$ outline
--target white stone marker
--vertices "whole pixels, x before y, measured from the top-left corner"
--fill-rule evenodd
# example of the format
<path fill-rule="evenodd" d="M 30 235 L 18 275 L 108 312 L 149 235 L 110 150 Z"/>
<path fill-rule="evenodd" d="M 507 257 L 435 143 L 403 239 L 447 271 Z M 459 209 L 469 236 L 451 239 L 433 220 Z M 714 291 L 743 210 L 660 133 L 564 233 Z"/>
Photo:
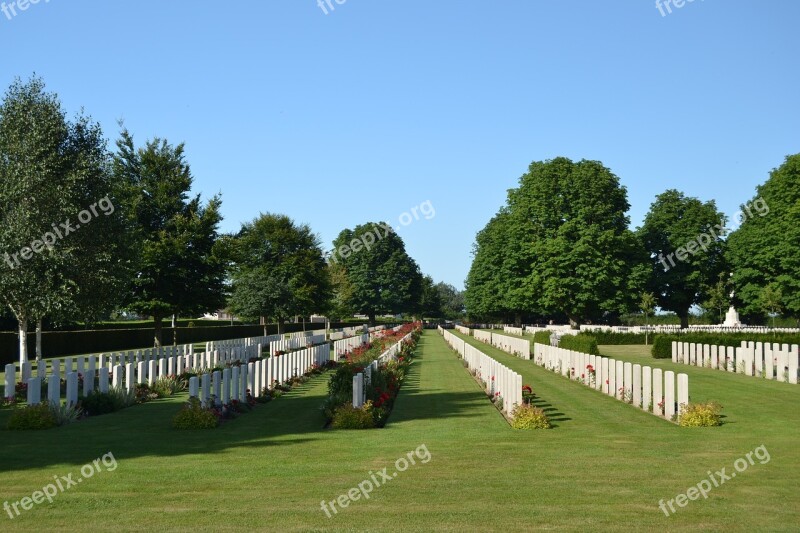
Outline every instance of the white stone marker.
<path fill-rule="evenodd" d="M 166 375 L 167 375 L 167 361 L 165 358 L 161 358 L 158 362 L 158 377 L 162 377 Z"/>
<path fill-rule="evenodd" d="M 641 408 L 642 404 L 642 370 L 640 364 L 634 364 L 632 367 L 632 384 L 633 388 L 632 397 L 634 406 Z"/>
<path fill-rule="evenodd" d="M 648 366 L 642 367 L 642 409 L 648 411 L 652 411 L 652 406 L 651 404 L 653 396 L 652 391 L 652 369 Z"/>
<path fill-rule="evenodd" d="M 83 386 L 83 392 L 84 396 L 88 396 L 94 389 L 94 372 L 84 375 Z"/>
<path fill-rule="evenodd" d="M 217 370 L 212 373 L 212 387 L 213 395 L 217 401 L 220 401 L 222 397 L 221 382 L 221 374 L 219 370 Z"/>
<path fill-rule="evenodd" d="M 243 402 L 247 402 L 248 376 L 248 367 L 244 365 L 240 366 L 239 391 L 239 400 Z"/>
<path fill-rule="evenodd" d="M 48 379 L 48 401 L 51 405 L 56 406 L 60 406 L 60 380 L 59 376 L 55 375 L 51 375 Z"/>
<path fill-rule="evenodd" d="M 16 368 L 14 364 L 6 364 L 5 367 L 5 373 L 4 396 L 6 399 L 15 397 L 16 393 L 15 386 L 15 374 Z"/>
<path fill-rule="evenodd" d="M 112 385 L 114 389 L 118 389 L 122 387 L 123 381 L 123 367 L 120 365 L 116 365 L 113 369 L 112 381 Z"/>
<path fill-rule="evenodd" d="M 221 394 L 222 402 L 225 406 L 230 404 L 231 384 L 231 372 L 229 368 L 224 368 L 222 372 L 222 389 Z"/>
<path fill-rule="evenodd" d="M 670 421 L 675 414 L 675 375 L 673 371 L 666 371 L 664 374 L 664 392 L 665 412 L 664 416 Z"/>
<path fill-rule="evenodd" d="M 52 373 L 60 378 L 61 372 L 61 363 L 60 359 L 55 359 L 51 361 L 52 369 Z"/>
<path fill-rule="evenodd" d="M 615 398 L 622 400 L 623 396 L 623 391 L 627 385 L 624 380 L 624 361 L 616 361 L 616 389 Z"/>
<path fill-rule="evenodd" d="M 27 382 L 28 383 L 27 394 L 27 405 L 38 405 L 41 401 L 41 379 L 37 377 L 38 378 L 29 378 Z"/>
<path fill-rule="evenodd" d="M 353 376 L 353 407 L 358 408 L 362 407 L 363 387 L 363 374 L 359 373 Z"/>
<path fill-rule="evenodd" d="M 101 367 L 98 373 L 99 375 L 99 384 L 98 388 L 99 392 L 103 393 L 107 393 L 109 389 L 109 371 L 107 367 Z"/>
<path fill-rule="evenodd" d="M 142 384 L 146 383 L 147 379 L 146 363 L 145 361 L 141 361 L 137 363 L 137 378 L 136 380 L 137 384 Z"/>
<path fill-rule="evenodd" d="M 73 372 L 73 358 L 69 357 L 65 359 L 65 374 L 68 374 Z"/>
<path fill-rule="evenodd" d="M 678 408 L 678 417 L 682 416 L 685 409 L 689 402 L 689 386 L 688 375 L 682 373 L 677 375 L 677 384 L 678 396 L 677 400 Z"/>
<path fill-rule="evenodd" d="M 202 375 L 201 380 L 201 401 L 205 404 L 207 404 L 210 398 L 210 375 L 206 373 Z"/>
<path fill-rule="evenodd" d="M 87 377 L 93 382 L 96 376 L 96 360 L 95 356 L 89 356 L 88 361 L 87 373 Z"/>
<path fill-rule="evenodd" d="M 133 391 L 135 388 L 135 382 L 134 363 L 127 363 L 125 367 L 125 379 L 126 389 L 129 391 Z"/>
<path fill-rule="evenodd" d="M 256 363 L 248 363 L 247 366 L 248 372 L 247 387 L 251 392 L 254 397 L 256 396 L 255 391 L 257 387 L 256 378 Z"/>
<path fill-rule="evenodd" d="M 652 412 L 659 416 L 663 416 L 662 407 L 658 405 L 664 402 L 663 394 L 663 387 L 664 383 L 663 378 L 663 373 L 661 369 L 655 368 L 652 373 L 652 386 L 653 390 L 652 407 Z"/>
<path fill-rule="evenodd" d="M 239 401 L 240 399 L 239 395 L 240 389 L 239 381 L 240 379 L 240 368 L 234 365 L 231 369 L 231 399 Z"/>
<path fill-rule="evenodd" d="M 712 345 L 711 348 L 711 368 L 717 370 L 719 367 L 718 348 L 720 348 L 716 345 Z"/>
<path fill-rule="evenodd" d="M 788 363 L 789 383 L 798 384 L 798 372 L 800 364 L 800 346 L 796 345 L 792 345 L 789 350 L 788 355 Z"/>
<path fill-rule="evenodd" d="M 192 376 L 189 380 L 189 396 L 192 397 L 197 398 L 199 393 L 199 381 L 196 376 Z"/>
<path fill-rule="evenodd" d="M 156 381 L 157 369 L 157 362 L 155 359 L 151 359 L 148 363 L 148 385 L 152 387 Z"/>
<path fill-rule="evenodd" d="M 671 346 L 671 356 L 673 364 L 678 362 L 678 347 L 679 343 L 676 341 L 672 341 Z"/>
<path fill-rule="evenodd" d="M 85 376 L 85 358 L 83 357 L 78 357 L 77 360 L 77 372 L 81 375 Z"/>
<path fill-rule="evenodd" d="M 75 372 L 71 372 L 66 375 L 67 395 L 67 406 L 73 406 L 77 404 L 78 400 L 78 374 Z"/>
<path fill-rule="evenodd" d="M 254 364 L 253 373 L 253 378 L 254 384 L 253 395 L 255 398 L 259 397 L 262 389 L 262 378 L 263 366 L 261 360 L 257 360 Z"/>
<path fill-rule="evenodd" d="M 756 376 L 760 377 L 764 377 L 764 366 L 763 362 L 764 346 L 762 342 L 756 342 L 755 347 L 754 359 Z"/>
<path fill-rule="evenodd" d="M 627 396 L 628 401 L 633 401 L 633 377 L 632 364 L 625 361 L 623 369 L 624 375 L 624 384 L 625 396 Z"/>
<path fill-rule="evenodd" d="M 612 396 L 616 396 L 617 392 L 616 377 L 616 360 L 612 359 L 608 359 L 608 395 Z"/>

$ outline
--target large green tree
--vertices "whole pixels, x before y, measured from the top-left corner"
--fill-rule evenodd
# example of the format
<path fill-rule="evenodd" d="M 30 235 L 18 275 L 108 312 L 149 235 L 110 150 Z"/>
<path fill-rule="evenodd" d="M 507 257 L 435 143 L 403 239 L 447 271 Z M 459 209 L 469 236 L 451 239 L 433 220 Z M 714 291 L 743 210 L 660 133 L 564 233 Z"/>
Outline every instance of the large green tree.
<path fill-rule="evenodd" d="M 586 160 L 574 162 L 566 158 L 560 157 L 549 161 L 534 162 L 520 179 L 519 187 L 510 191 L 508 201 L 513 239 L 520 249 L 512 253 L 520 258 L 516 262 L 522 277 L 516 283 L 515 300 L 535 302 L 548 314 L 565 314 L 574 328 L 583 322 L 616 316 L 632 308 L 644 276 L 639 266 L 642 255 L 639 243 L 629 228 L 627 191 L 617 176 L 599 162 Z"/>
<path fill-rule="evenodd" d="M 350 287 L 349 306 L 357 312 L 368 316 L 371 325 L 376 325 L 376 315 L 386 313 L 397 314 L 407 312 L 412 313 L 418 310 L 422 294 L 423 278 L 418 265 L 406 252 L 404 243 L 401 237 L 389 229 L 387 223 L 367 223 L 352 229 L 344 229 L 334 241 L 335 264 L 342 267 Z"/>
<path fill-rule="evenodd" d="M 422 317 L 433 318 L 443 318 L 442 300 L 439 291 L 436 286 L 432 277 L 428 275 L 424 275 L 422 281 L 421 296 L 419 306 L 419 310 Z"/>
<path fill-rule="evenodd" d="M 127 299 L 127 307 L 134 312 L 152 317 L 154 322 L 154 345 L 161 346 L 162 320 L 174 314 L 196 314 L 221 308 L 224 304 L 225 259 L 220 251 L 218 229 L 222 217 L 220 213 L 221 199 L 216 195 L 203 206 L 199 194 L 191 199 L 188 194 L 193 182 L 189 164 L 185 161 L 183 144 L 172 146 L 165 140 L 156 138 L 137 149 L 132 136 L 127 129 L 122 129 L 113 163 L 114 176 L 125 188 L 123 199 L 126 214 L 136 229 L 135 237 L 137 258 L 132 287 Z"/>
<path fill-rule="evenodd" d="M 736 300 L 742 307 L 743 314 L 750 317 L 763 316 L 762 291 L 770 285 L 782 295 L 783 313 L 800 321 L 800 223 L 800 153 L 788 157 L 780 167 L 772 171 L 768 180 L 757 188 L 757 195 L 741 208 L 742 225 L 731 234 L 728 240 L 727 257 L 731 266 L 732 282 L 736 290 Z"/>
<path fill-rule="evenodd" d="M 296 223 L 287 216 L 276 214 L 263 214 L 254 220 L 243 225 L 233 241 L 232 289 L 229 304 L 232 311 L 246 318 L 276 319 L 281 329 L 287 318 L 294 316 L 308 316 L 314 313 L 325 313 L 330 307 L 332 291 L 330 278 L 320 241 L 308 225 Z"/>
<path fill-rule="evenodd" d="M 682 328 L 688 327 L 690 308 L 707 300 L 708 290 L 725 270 L 724 253 L 725 217 L 717 208 L 714 201 L 704 202 L 696 198 L 688 197 L 676 190 L 668 190 L 656 197 L 638 233 L 649 256 L 650 276 L 647 289 L 656 295 L 659 307 L 676 313 L 680 319 Z"/>
<path fill-rule="evenodd" d="M 452 285 L 444 282 L 438 282 L 435 287 L 439 293 L 439 297 L 444 318 L 450 320 L 455 320 L 464 317 L 465 312 L 464 293 Z"/>
<path fill-rule="evenodd" d="M 17 80 L 9 89 L 0 108 L 0 245 L 4 251 L 4 270 L 0 276 L 0 298 L 13 312 L 19 323 L 20 362 L 28 358 L 27 333 L 29 322 L 37 325 L 37 356 L 41 355 L 41 323 L 47 317 L 62 321 L 72 321 L 108 311 L 118 302 L 120 290 L 127 278 L 126 263 L 121 257 L 127 243 L 124 224 L 114 215 L 115 185 L 109 173 L 106 145 L 100 127 L 81 114 L 73 121 L 67 120 L 57 96 L 47 92 L 41 78 L 33 78 L 27 83 Z"/>

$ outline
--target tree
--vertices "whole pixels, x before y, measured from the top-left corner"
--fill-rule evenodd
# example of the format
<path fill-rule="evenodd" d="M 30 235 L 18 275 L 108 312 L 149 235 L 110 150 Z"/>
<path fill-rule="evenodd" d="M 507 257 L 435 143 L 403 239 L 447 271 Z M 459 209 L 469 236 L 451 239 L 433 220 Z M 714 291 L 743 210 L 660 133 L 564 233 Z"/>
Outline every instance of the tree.
<path fill-rule="evenodd" d="M 791 317 L 800 320 L 800 212 L 800 153 L 787 157 L 783 164 L 771 172 L 768 180 L 757 188 L 756 197 L 741 207 L 742 222 L 740 227 L 729 236 L 727 258 L 730 263 L 732 275 L 731 280 L 736 292 L 737 305 L 745 316 L 762 315 L 761 297 L 762 289 L 774 283 L 782 294 L 784 310 Z"/>
<path fill-rule="evenodd" d="M 407 254 L 402 238 L 395 233 L 385 229 L 389 226 L 385 223 L 367 223 L 352 229 L 344 229 L 333 242 L 338 255 L 334 264 L 341 265 L 352 289 L 348 304 L 357 312 L 368 316 L 371 325 L 375 325 L 377 314 L 389 313 L 396 314 L 418 310 L 422 289 L 422 275 L 416 262 Z"/>
<path fill-rule="evenodd" d="M 724 273 L 719 276 L 717 283 L 711 286 L 706 287 L 705 292 L 709 298 L 701 305 L 706 309 L 712 309 L 718 311 L 719 323 L 723 324 L 725 310 L 729 307 L 730 303 L 728 287 Z"/>
<path fill-rule="evenodd" d="M 118 301 L 119 289 L 126 275 L 121 252 L 127 242 L 122 224 L 102 207 L 115 201 L 114 184 L 108 171 L 108 155 L 101 129 L 84 116 L 79 115 L 73 123 L 67 120 L 56 95 L 45 92 L 44 82 L 38 77 L 27 82 L 15 81 L 7 92 L 0 110 L 0 200 L 2 206 L 0 240 L 3 249 L 6 269 L 0 277 L 0 298 L 13 312 L 19 324 L 20 362 L 28 360 L 27 333 L 29 322 L 36 322 L 37 357 L 41 356 L 41 323 L 46 316 L 63 319 L 77 315 L 89 316 L 93 310 L 108 310 Z"/>
<path fill-rule="evenodd" d="M 137 150 L 130 132 L 123 128 L 113 163 L 114 176 L 126 188 L 123 198 L 126 214 L 137 229 L 135 237 L 137 258 L 132 288 L 127 298 L 127 307 L 134 312 L 153 317 L 155 346 L 161 346 L 162 319 L 174 314 L 194 314 L 218 309 L 224 305 L 225 259 L 222 255 L 219 243 L 218 226 L 222 218 L 220 213 L 221 199 L 217 195 L 202 206 L 199 194 L 190 200 L 188 196 L 193 180 L 189 166 L 184 157 L 184 145 L 172 146 L 165 140 L 155 138 Z"/>
<path fill-rule="evenodd" d="M 299 225 L 287 216 L 275 214 L 263 214 L 252 221 L 243 225 L 233 243 L 232 289 L 229 304 L 234 312 L 245 317 L 275 318 L 282 332 L 284 322 L 290 317 L 299 315 L 308 316 L 316 312 L 325 312 L 330 308 L 331 284 L 320 241 L 307 224 Z"/>
<path fill-rule="evenodd" d="M 442 302 L 439 291 L 431 276 L 425 275 L 422 280 L 422 285 L 421 296 L 419 306 L 419 311 L 422 317 L 435 318 L 443 318 Z"/>
<path fill-rule="evenodd" d="M 439 294 L 443 316 L 446 320 L 455 320 L 463 317 L 465 313 L 464 292 L 456 289 L 453 285 L 442 282 L 438 282 L 435 286 Z"/>
<path fill-rule="evenodd" d="M 609 314 L 617 315 L 633 307 L 633 300 L 643 280 L 642 271 L 636 268 L 642 259 L 640 245 L 629 229 L 627 192 L 613 173 L 599 162 L 583 160 L 576 163 L 561 157 L 549 161 L 531 163 L 527 173 L 521 177 L 519 187 L 508 192 L 511 238 L 521 249 L 511 251 L 518 277 L 512 280 L 512 302 L 534 302 L 549 314 L 565 313 L 574 328 L 585 320 L 597 320 Z"/>
<path fill-rule="evenodd" d="M 763 310 L 772 317 L 773 325 L 773 330 L 775 327 L 775 319 L 783 310 L 783 298 L 780 286 L 776 283 L 772 283 L 761 291 L 760 298 L 760 303 Z"/>
<path fill-rule="evenodd" d="M 674 312 L 681 318 L 681 328 L 688 328 L 689 312 L 692 306 L 701 303 L 706 297 L 706 288 L 725 270 L 724 257 L 724 234 L 725 218 L 713 201 L 704 203 L 695 198 L 688 197 L 676 190 L 669 190 L 657 196 L 638 233 L 650 258 L 651 276 L 647 288 L 656 295 L 659 307 Z"/>
<path fill-rule="evenodd" d="M 648 292 L 641 293 L 641 298 L 639 304 L 638 303 L 639 309 L 643 312 L 645 319 L 645 325 L 646 327 L 649 315 L 654 313 L 656 305 L 656 298 L 652 293 Z M 649 344 L 648 336 L 649 332 L 649 329 L 646 329 L 646 345 Z"/>

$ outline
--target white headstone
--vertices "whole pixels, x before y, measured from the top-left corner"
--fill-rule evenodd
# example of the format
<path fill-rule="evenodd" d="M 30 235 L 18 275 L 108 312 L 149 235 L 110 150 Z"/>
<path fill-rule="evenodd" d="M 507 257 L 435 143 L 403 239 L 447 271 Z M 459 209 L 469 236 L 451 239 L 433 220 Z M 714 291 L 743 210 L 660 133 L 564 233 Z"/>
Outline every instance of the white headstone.
<path fill-rule="evenodd" d="M 197 398 L 199 394 L 199 382 L 198 377 L 194 376 L 189 378 L 189 396 Z"/>
<path fill-rule="evenodd" d="M 98 388 L 99 392 L 103 393 L 107 393 L 109 389 L 109 372 L 108 368 L 104 366 L 104 367 L 100 368 L 98 373 L 99 377 L 99 383 Z"/>
<path fill-rule="evenodd" d="M 222 372 L 222 388 L 221 393 L 222 403 L 226 405 L 230 405 L 231 383 L 231 372 L 229 368 L 224 368 Z"/>
<path fill-rule="evenodd" d="M 652 412 L 652 400 L 653 396 L 652 389 L 652 371 L 651 367 L 646 366 L 642 368 L 642 409 Z"/>
<path fill-rule="evenodd" d="M 633 389 L 632 396 L 634 406 L 641 408 L 642 404 L 642 370 L 640 364 L 634 364 L 632 367 L 632 385 Z"/>
<path fill-rule="evenodd" d="M 75 372 L 71 372 L 67 374 L 66 378 L 67 392 L 66 390 L 67 398 L 67 405 L 72 406 L 76 405 L 78 401 L 78 374 Z"/>
<path fill-rule="evenodd" d="M 4 396 L 7 400 L 9 398 L 13 398 L 16 396 L 15 381 L 15 374 L 16 368 L 14 364 L 6 364 L 5 367 L 5 371 L 4 378 L 5 376 Z"/>
<path fill-rule="evenodd" d="M 27 392 L 27 405 L 38 405 L 41 401 L 41 379 L 37 377 L 35 378 L 29 378 L 27 382 L 28 383 Z"/>
<path fill-rule="evenodd" d="M 60 385 L 61 387 L 60 379 L 58 375 L 52 374 L 48 379 L 48 401 L 51 405 L 56 406 L 60 406 Z"/>
<path fill-rule="evenodd" d="M 677 383 L 678 397 L 677 401 L 678 407 L 678 416 L 681 417 L 685 409 L 689 402 L 689 386 L 688 375 L 682 373 L 677 375 Z"/>
<path fill-rule="evenodd" d="M 664 383 L 663 378 L 663 373 L 661 369 L 655 368 L 657 369 L 653 369 L 652 376 L 653 399 L 652 402 L 652 412 L 660 416 L 663 416 L 664 401 L 663 392 L 663 387 Z"/>
<path fill-rule="evenodd" d="M 673 371 L 666 371 L 664 374 L 664 400 L 665 404 L 664 408 L 665 410 L 664 417 L 671 420 L 675 413 L 675 375 Z"/>

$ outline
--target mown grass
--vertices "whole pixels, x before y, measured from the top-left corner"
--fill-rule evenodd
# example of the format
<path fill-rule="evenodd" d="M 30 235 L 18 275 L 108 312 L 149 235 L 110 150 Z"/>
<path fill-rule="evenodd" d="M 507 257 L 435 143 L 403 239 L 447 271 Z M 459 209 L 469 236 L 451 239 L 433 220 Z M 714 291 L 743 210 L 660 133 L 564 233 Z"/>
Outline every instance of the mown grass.
<path fill-rule="evenodd" d="M 318 407 L 326 393 L 326 378 L 321 376 L 283 397 L 213 431 L 179 432 L 170 429 L 169 419 L 180 407 L 181 399 L 162 400 L 46 432 L 22 433 L 0 430 L 0 496 L 13 502 L 110 451 L 119 462 L 115 472 L 104 472 L 14 519 L 3 518 L 3 531 L 95 530 L 106 531 L 276 531 L 389 531 L 509 531 L 543 529 L 588 530 L 795 530 L 800 517 L 796 487 L 800 480 L 797 393 L 787 385 L 778 387 L 750 378 L 750 383 L 722 373 L 708 376 L 708 382 L 690 377 L 693 394 L 718 398 L 725 406 L 726 424 L 719 428 L 688 430 L 674 425 L 473 340 L 485 352 L 522 373 L 555 424 L 555 429 L 524 432 L 511 429 L 436 332 L 427 331 L 386 429 L 367 431 L 324 431 Z M 657 506 L 659 500 L 673 498 L 707 476 L 707 470 L 731 469 L 734 461 L 763 443 L 771 453 L 771 462 L 750 469 L 667 519 Z M 417 464 L 329 519 L 321 509 L 320 502 L 333 500 L 386 466 L 391 474 L 396 460 L 424 443 L 433 458 L 426 464 Z M 9 411 L 0 411 L 0 426 L 4 427 Z"/>

